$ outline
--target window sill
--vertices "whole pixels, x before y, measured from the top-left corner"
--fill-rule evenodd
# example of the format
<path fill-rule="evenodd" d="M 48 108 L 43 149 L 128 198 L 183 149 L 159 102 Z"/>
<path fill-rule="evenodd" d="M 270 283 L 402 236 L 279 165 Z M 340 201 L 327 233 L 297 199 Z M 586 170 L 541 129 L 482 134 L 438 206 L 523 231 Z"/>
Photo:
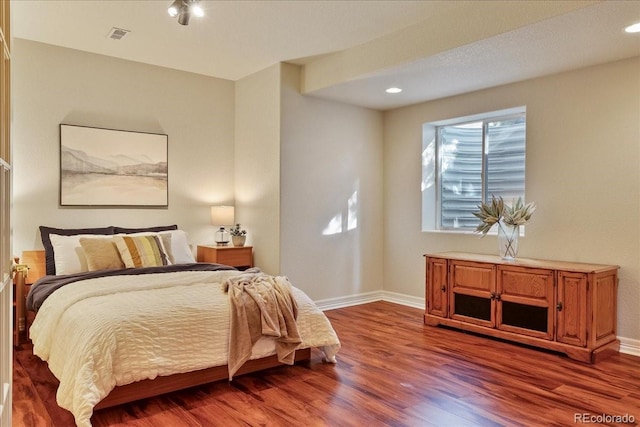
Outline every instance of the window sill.
<path fill-rule="evenodd" d="M 470 230 L 423 230 L 421 231 L 425 233 L 444 234 L 466 235 L 475 235 L 479 237 L 482 235 L 480 234 Z M 493 235 L 497 235 L 497 232 L 492 231 L 486 234 Z"/>
<path fill-rule="evenodd" d="M 473 235 L 479 237 L 483 237 L 482 234 L 476 232 L 471 230 L 422 230 L 423 233 L 443 234 L 464 235 Z M 497 230 L 493 229 L 486 234 L 489 236 L 497 236 Z M 524 227 L 525 226 L 521 226 L 520 229 L 519 237 L 525 237 Z"/>

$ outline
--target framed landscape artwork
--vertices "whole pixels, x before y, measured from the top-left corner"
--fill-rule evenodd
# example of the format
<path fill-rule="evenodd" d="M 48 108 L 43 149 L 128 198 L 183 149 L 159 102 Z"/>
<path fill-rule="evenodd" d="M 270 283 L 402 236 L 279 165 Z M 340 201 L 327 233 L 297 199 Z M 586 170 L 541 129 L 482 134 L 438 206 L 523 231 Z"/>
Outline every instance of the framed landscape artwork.
<path fill-rule="evenodd" d="M 61 124 L 60 129 L 60 206 L 168 207 L 168 135 L 107 129 Z"/>

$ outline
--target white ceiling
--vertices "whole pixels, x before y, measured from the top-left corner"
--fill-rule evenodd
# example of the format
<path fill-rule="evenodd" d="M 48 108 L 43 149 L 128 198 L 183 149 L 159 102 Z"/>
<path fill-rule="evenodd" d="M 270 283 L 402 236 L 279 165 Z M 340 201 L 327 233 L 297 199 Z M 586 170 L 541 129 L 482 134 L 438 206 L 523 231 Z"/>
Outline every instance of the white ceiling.
<path fill-rule="evenodd" d="M 640 0 L 612 1 L 348 1 L 236 1 L 202 0 L 205 18 L 191 18 L 190 26 L 181 26 L 166 13 L 171 0 L 12 0 L 13 36 L 17 37 L 231 80 L 236 80 L 279 62 L 291 62 L 303 65 L 305 74 L 303 92 L 344 102 L 383 110 L 567 70 L 640 55 L 640 34 L 630 35 L 623 32 L 624 26 L 640 21 Z M 132 31 L 119 42 L 106 37 L 112 26 Z M 385 94 L 384 89 L 392 85 L 402 87 L 404 92 L 394 95 Z"/>

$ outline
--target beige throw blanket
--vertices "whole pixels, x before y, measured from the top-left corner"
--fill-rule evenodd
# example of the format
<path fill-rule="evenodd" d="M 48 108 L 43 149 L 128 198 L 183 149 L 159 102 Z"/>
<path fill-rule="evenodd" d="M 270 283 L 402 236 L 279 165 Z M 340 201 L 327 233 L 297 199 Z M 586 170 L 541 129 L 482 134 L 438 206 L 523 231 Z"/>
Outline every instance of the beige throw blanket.
<path fill-rule="evenodd" d="M 295 350 L 302 341 L 296 323 L 298 308 L 296 302 L 291 293 L 291 285 L 288 279 L 282 276 L 269 276 L 256 269 L 251 269 L 243 274 L 229 278 L 223 284 L 223 291 L 228 292 L 231 307 L 229 341 L 228 368 L 230 380 L 242 365 L 251 357 L 253 345 L 263 336 L 276 337 L 276 352 L 279 362 L 292 365 L 295 358 Z"/>

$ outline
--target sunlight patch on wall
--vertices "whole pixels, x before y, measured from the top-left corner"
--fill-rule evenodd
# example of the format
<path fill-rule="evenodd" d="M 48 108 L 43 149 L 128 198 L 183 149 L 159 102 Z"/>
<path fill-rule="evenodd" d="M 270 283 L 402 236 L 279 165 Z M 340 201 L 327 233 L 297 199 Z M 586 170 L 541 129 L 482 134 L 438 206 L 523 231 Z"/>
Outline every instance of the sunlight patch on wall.
<path fill-rule="evenodd" d="M 358 203 L 357 205 L 358 199 L 358 195 L 357 191 L 355 191 L 347 201 L 348 206 L 347 225 L 347 231 L 353 230 L 357 228 L 357 223 Z"/>
<path fill-rule="evenodd" d="M 435 184 L 435 138 L 434 138 L 427 142 L 423 142 L 422 161 L 422 180 L 421 191 L 425 191 L 425 190 L 434 186 Z"/>
<path fill-rule="evenodd" d="M 358 192 L 356 189 L 347 200 L 346 211 L 338 213 L 332 218 L 322 232 L 323 235 L 333 235 L 357 229 L 358 223 Z"/>
<path fill-rule="evenodd" d="M 342 213 L 335 215 L 331 220 L 330 220 L 328 225 L 325 228 L 322 233 L 324 235 L 331 235 L 338 234 L 342 232 Z"/>

